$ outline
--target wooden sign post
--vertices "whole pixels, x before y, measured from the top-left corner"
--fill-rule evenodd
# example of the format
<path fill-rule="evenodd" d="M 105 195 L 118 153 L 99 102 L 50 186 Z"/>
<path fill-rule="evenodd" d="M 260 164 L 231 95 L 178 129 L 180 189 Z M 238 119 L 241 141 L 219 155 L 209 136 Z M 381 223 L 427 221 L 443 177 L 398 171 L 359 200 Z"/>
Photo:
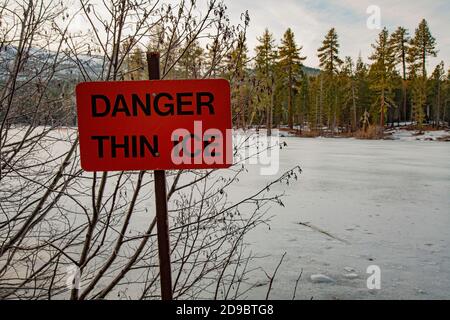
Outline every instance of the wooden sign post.
<path fill-rule="evenodd" d="M 155 198 L 157 226 L 158 247 L 160 266 L 161 300 L 173 300 L 170 253 L 170 244 L 168 218 L 166 184 L 166 175 L 164 170 L 155 170 L 154 173 Z M 149 80 L 160 80 L 160 58 L 159 53 L 147 53 L 147 59 Z"/>
<path fill-rule="evenodd" d="M 154 179 L 158 244 L 160 268 L 161 296 L 164 301 L 173 299 L 171 274 L 170 245 L 165 170 L 200 169 L 212 169 L 227 168 L 232 165 L 231 116 L 230 87 L 228 81 L 221 79 L 193 80 L 160 80 L 159 53 L 146 53 L 150 81 L 92 82 L 80 83 L 76 89 L 81 166 L 86 171 L 103 171 L 154 170 Z"/>

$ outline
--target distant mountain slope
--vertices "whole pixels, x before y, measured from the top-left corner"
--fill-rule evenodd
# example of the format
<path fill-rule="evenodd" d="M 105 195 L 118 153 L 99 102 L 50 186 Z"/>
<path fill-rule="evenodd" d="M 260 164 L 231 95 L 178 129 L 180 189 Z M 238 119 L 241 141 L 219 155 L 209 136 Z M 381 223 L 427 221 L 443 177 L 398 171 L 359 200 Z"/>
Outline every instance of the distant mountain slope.
<path fill-rule="evenodd" d="M 92 79 L 98 79 L 102 69 L 103 58 L 99 56 L 94 56 L 80 55 L 77 60 L 63 52 L 58 55 L 54 52 L 43 49 L 32 49 L 26 59 L 24 67 L 18 81 L 26 79 L 40 73 L 43 77 L 47 73 L 53 72 L 52 67 L 57 60 L 54 78 L 56 80 L 72 80 L 81 78 L 85 75 Z M 4 46 L 0 52 L 0 80 L 7 77 L 13 67 L 14 60 L 17 54 L 17 48 L 12 46 Z"/>
<path fill-rule="evenodd" d="M 303 68 L 303 72 L 304 72 L 309 76 L 316 76 L 320 73 L 320 69 L 318 69 L 306 66 L 301 67 Z"/>
<path fill-rule="evenodd" d="M 25 79 L 38 73 L 41 73 L 41 69 L 47 65 L 51 66 L 56 58 L 58 62 L 54 77 L 55 80 L 73 80 L 84 79 L 83 75 L 93 80 L 99 79 L 103 66 L 103 56 L 97 56 L 80 55 L 77 59 L 62 52 L 61 52 L 57 58 L 55 52 L 42 49 L 33 49 L 30 53 L 23 71 L 21 74 L 21 78 Z M 6 78 L 13 66 L 13 62 L 17 52 L 17 48 L 10 46 L 4 46 L 0 52 L 0 80 Z M 316 76 L 320 73 L 320 69 L 304 66 L 302 70 L 309 76 Z M 49 68 L 48 72 L 53 71 Z"/>

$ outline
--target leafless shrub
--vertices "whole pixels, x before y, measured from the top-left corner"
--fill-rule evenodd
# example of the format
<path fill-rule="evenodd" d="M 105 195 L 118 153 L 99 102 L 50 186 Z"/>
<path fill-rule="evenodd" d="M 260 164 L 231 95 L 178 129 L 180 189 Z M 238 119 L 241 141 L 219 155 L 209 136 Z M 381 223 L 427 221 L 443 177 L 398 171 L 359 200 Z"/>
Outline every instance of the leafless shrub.
<path fill-rule="evenodd" d="M 224 61 L 248 22 L 246 17 L 243 26 L 231 26 L 224 3 L 214 0 L 208 1 L 205 10 L 198 13 L 196 1 L 182 1 L 176 6 L 156 2 L 120 0 L 97 2 L 82 0 L 71 6 L 44 0 L 12 2 L 5 0 L 0 3 L 1 26 L 0 135 L 0 299 L 42 299 L 159 298 L 158 260 L 152 194 L 153 176 L 151 172 L 84 173 L 79 167 L 77 132 L 72 127 L 76 122 L 73 90 L 78 81 L 121 80 L 136 71 L 127 59 L 135 48 L 157 50 L 162 53 L 162 74 L 164 78 L 178 78 L 180 64 L 198 40 L 208 44 L 208 61 L 194 71 L 197 77 L 221 76 Z M 270 185 L 292 179 L 297 173 L 298 167 L 282 175 L 267 186 L 240 199 L 228 198 L 231 187 L 247 172 L 243 159 L 239 159 L 230 170 L 214 171 L 173 171 L 167 173 L 171 230 L 174 298 L 212 298 L 235 299 L 252 287 L 247 266 L 253 257 L 246 249 L 244 238 L 249 231 L 268 221 L 270 204 L 281 204 L 280 196 L 270 192 Z M 88 31 L 72 31 L 71 26 L 74 19 L 82 19 L 88 27 Z M 235 152 L 246 146 L 238 145 Z"/>

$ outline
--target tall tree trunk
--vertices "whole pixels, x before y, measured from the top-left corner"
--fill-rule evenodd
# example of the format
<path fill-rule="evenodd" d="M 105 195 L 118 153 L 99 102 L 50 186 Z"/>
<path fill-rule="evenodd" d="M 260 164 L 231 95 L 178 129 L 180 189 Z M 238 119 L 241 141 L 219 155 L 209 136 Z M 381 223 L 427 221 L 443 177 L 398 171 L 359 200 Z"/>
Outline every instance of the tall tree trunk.
<path fill-rule="evenodd" d="M 440 106 L 441 100 L 440 80 L 438 79 L 437 96 L 437 103 L 436 118 L 437 128 L 441 127 L 440 126 Z"/>
<path fill-rule="evenodd" d="M 272 78 L 271 89 L 271 99 L 268 112 L 267 113 L 267 135 L 270 136 L 272 135 L 272 122 L 274 103 L 274 82 Z"/>
<path fill-rule="evenodd" d="M 319 107 L 318 98 L 318 94 L 315 90 L 314 94 L 314 98 L 313 102 L 314 106 L 314 121 L 315 122 L 311 121 L 312 125 L 312 128 L 314 128 L 314 130 L 317 130 L 318 124 L 318 119 Z M 313 119 L 312 117 L 311 120 Z"/>
<path fill-rule="evenodd" d="M 323 125 L 322 120 L 323 102 L 323 79 L 321 75 L 320 77 L 320 89 L 319 106 L 319 114 L 318 123 L 320 127 L 320 132 L 322 135 L 322 131 Z"/>
<path fill-rule="evenodd" d="M 338 103 L 337 99 L 337 95 L 335 91 L 334 107 L 333 108 L 333 118 L 332 129 L 333 135 L 334 135 L 337 123 L 337 101 Z M 339 132 L 339 127 L 338 129 L 338 134 Z"/>
<path fill-rule="evenodd" d="M 406 50 L 404 45 L 402 45 L 402 59 L 403 75 L 402 84 L 403 102 L 402 100 L 403 106 L 403 119 L 405 122 L 406 123 L 408 121 L 407 116 L 407 92 L 406 73 Z"/>
<path fill-rule="evenodd" d="M 426 58 L 425 45 L 424 48 L 422 52 L 422 60 L 423 76 L 425 80 L 426 78 Z"/>
<path fill-rule="evenodd" d="M 292 95 L 292 72 L 293 71 L 289 70 L 289 79 L 288 98 L 288 123 L 289 129 L 293 129 L 293 114 Z"/>
<path fill-rule="evenodd" d="M 447 105 L 448 101 L 446 100 L 444 100 L 443 113 L 443 119 L 442 117 L 443 121 L 443 122 L 445 126 L 446 117 L 446 113 Z M 448 125 L 450 125 L 450 121 L 447 121 Z"/>
<path fill-rule="evenodd" d="M 407 92 L 406 81 L 407 80 L 403 79 L 402 84 L 403 102 L 402 100 L 403 106 L 403 118 L 406 123 L 408 121 L 407 116 Z"/>
<path fill-rule="evenodd" d="M 244 130 L 246 129 L 246 125 L 245 112 L 248 106 L 247 105 L 242 90 L 242 88 L 239 88 L 239 105 L 241 106 L 240 113 L 241 126 Z"/>
<path fill-rule="evenodd" d="M 355 90 L 354 83 L 352 83 L 352 92 L 353 110 L 353 117 L 352 132 L 354 132 L 356 131 L 357 123 L 357 118 L 356 105 Z"/>
<path fill-rule="evenodd" d="M 385 123 L 384 115 L 385 99 L 385 95 L 384 90 L 382 90 L 381 107 L 380 114 L 380 125 L 382 129 L 383 131 L 384 129 L 384 121 Z"/>

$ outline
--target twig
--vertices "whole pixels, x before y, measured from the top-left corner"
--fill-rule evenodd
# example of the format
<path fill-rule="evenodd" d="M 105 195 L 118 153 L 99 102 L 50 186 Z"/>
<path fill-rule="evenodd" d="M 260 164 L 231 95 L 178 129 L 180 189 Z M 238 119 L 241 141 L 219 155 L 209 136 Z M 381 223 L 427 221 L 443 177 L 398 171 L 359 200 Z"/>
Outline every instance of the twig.
<path fill-rule="evenodd" d="M 337 240 L 346 244 L 350 244 L 351 243 L 343 239 L 333 235 L 326 231 L 315 226 L 310 224 L 311 223 L 305 223 L 299 222 L 298 224 L 309 228 L 320 233 L 324 234 L 333 239 Z"/>
<path fill-rule="evenodd" d="M 303 272 L 303 268 L 302 268 L 299 276 L 296 281 L 296 282 L 293 295 L 292 300 L 295 300 L 297 290 L 298 284 L 302 276 Z"/>
<path fill-rule="evenodd" d="M 270 293 L 272 288 L 273 282 L 278 270 L 282 263 L 285 256 L 286 256 L 286 251 L 281 258 L 272 276 L 272 277 L 267 276 L 270 278 L 269 287 L 266 296 L 266 300 L 270 299 L 269 298 Z"/>

